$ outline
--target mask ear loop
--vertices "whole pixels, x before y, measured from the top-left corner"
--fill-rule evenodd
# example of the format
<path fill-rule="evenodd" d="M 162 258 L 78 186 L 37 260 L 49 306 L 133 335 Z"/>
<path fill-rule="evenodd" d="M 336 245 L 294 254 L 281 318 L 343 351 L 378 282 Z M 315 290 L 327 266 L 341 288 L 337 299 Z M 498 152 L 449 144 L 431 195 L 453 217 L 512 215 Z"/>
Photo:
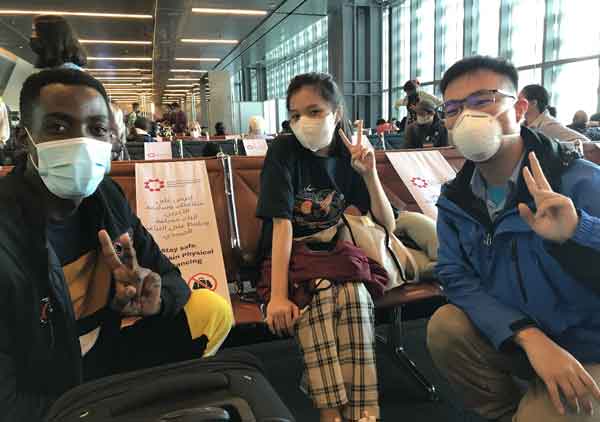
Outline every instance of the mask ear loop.
<path fill-rule="evenodd" d="M 31 144 L 31 145 L 37 152 L 37 147 L 33 140 L 32 136 L 31 136 L 29 131 L 25 125 L 24 127 L 23 127 Z M 29 153 L 28 155 L 31 163 L 35 169 L 35 170 L 39 172 L 39 168 L 38 167 L 35 163 L 32 158 L 32 154 Z"/>

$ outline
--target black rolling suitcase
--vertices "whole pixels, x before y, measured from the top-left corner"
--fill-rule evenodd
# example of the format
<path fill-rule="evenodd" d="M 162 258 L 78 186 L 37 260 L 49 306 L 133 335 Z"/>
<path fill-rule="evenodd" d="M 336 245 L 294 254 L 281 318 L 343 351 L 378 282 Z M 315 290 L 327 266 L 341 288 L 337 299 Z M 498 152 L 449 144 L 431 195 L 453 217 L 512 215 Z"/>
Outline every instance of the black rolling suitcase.
<path fill-rule="evenodd" d="M 48 422 L 224 422 L 295 422 L 294 418 L 264 376 L 262 366 L 256 357 L 246 353 L 234 352 L 224 352 L 216 357 L 183 362 L 99 379 L 82 385 L 64 394 L 52 407 L 47 418 Z"/>

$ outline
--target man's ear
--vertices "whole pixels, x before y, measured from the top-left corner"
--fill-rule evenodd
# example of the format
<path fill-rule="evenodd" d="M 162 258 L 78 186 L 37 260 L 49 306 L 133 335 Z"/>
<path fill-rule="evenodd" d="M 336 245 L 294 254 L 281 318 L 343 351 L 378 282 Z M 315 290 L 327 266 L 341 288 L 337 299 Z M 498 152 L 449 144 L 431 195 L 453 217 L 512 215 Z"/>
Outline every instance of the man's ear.
<path fill-rule="evenodd" d="M 516 102 L 514 106 L 515 110 L 515 114 L 517 122 L 520 123 L 524 118 L 527 111 L 529 107 L 529 103 L 527 99 L 523 97 L 519 97 Z"/>

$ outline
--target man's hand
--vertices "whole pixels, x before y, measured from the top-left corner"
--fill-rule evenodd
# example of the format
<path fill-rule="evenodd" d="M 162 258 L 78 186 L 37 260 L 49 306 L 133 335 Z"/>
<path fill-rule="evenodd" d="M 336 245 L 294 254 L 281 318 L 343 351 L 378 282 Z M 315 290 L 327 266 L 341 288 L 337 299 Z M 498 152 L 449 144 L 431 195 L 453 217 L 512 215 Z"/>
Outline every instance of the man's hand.
<path fill-rule="evenodd" d="M 600 401 L 600 390 L 592 377 L 578 361 L 569 353 L 555 343 L 537 328 L 531 327 L 519 331 L 515 337 L 515 342 L 524 349 L 533 368 L 540 378 L 545 384 L 552 402 L 560 415 L 565 415 L 565 410 L 559 394 L 562 393 L 573 409 L 579 413 L 582 408 L 590 416 L 593 412 L 592 397 Z"/>
<path fill-rule="evenodd" d="M 271 332 L 275 334 L 282 335 L 286 334 L 293 335 L 293 326 L 300 314 L 298 307 L 287 298 L 282 298 L 272 297 L 267 306 L 267 312 L 266 321 Z"/>
<path fill-rule="evenodd" d="M 342 129 L 339 129 L 339 133 L 343 141 L 351 156 L 351 166 L 363 177 L 372 175 L 376 170 L 375 155 L 373 149 L 363 144 L 363 137 L 362 133 L 363 127 L 363 120 L 356 121 L 357 127 L 357 142 L 355 146 L 348 138 Z"/>
<path fill-rule="evenodd" d="M 529 191 L 535 202 L 537 210 L 535 215 L 526 204 L 519 204 L 519 211 L 521 216 L 538 235 L 548 240 L 559 243 L 563 243 L 572 237 L 576 230 L 579 221 L 579 217 L 573 203 L 570 198 L 559 193 L 553 191 L 544 174 L 535 153 L 531 152 L 529 156 L 531 171 L 526 166 L 523 170 L 523 176 Z"/>
<path fill-rule="evenodd" d="M 138 263 L 132 241 L 127 233 L 119 238 L 118 243 L 121 247 L 121 258 L 117 253 L 109 236 L 105 230 L 101 230 L 98 234 L 103 257 L 107 266 L 111 269 L 115 283 L 115 294 L 110 305 L 112 309 L 119 312 L 128 317 L 143 317 L 158 314 L 161 308 L 161 276 L 146 268 L 140 267 Z"/>

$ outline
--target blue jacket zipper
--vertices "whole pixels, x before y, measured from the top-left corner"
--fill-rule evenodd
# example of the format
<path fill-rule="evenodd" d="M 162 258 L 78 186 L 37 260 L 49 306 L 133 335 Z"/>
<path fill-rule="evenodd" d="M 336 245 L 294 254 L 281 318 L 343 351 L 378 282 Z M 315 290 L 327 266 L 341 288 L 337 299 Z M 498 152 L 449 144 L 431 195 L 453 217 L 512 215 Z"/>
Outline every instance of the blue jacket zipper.
<path fill-rule="evenodd" d="M 517 276 L 517 280 L 524 302 L 527 303 L 528 301 L 528 297 L 525 289 L 522 275 L 520 265 L 518 254 L 518 249 L 516 239 L 512 239 L 511 245 L 512 259 L 514 263 Z"/>

